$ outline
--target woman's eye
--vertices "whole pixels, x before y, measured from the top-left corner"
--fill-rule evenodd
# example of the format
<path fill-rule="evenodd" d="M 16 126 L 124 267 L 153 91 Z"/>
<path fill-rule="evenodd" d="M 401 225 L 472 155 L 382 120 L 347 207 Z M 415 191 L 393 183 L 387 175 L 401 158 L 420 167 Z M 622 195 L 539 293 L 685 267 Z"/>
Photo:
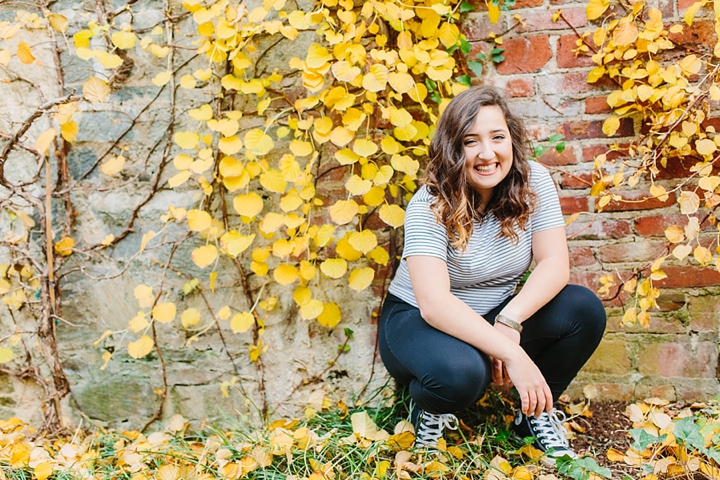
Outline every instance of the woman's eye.
<path fill-rule="evenodd" d="M 503 135 L 499 135 L 494 137 L 494 140 L 503 140 L 505 137 Z"/>

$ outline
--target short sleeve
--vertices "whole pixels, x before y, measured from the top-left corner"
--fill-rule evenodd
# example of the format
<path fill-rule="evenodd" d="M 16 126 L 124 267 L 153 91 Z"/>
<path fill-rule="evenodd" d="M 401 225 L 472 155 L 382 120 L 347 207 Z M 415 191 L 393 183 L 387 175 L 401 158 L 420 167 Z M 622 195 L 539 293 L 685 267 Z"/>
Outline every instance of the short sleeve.
<path fill-rule="evenodd" d="M 438 222 L 431 208 L 432 196 L 421 190 L 413 198 L 407 207 L 404 226 L 405 237 L 402 258 L 417 255 L 423 255 L 435 257 L 447 261 L 448 236 L 445 227 Z"/>
<path fill-rule="evenodd" d="M 530 161 L 531 171 L 531 183 L 533 190 L 538 195 L 538 202 L 531 216 L 532 228 L 532 232 L 536 232 L 565 225 L 560 205 L 556 186 L 547 169 L 537 162 Z"/>

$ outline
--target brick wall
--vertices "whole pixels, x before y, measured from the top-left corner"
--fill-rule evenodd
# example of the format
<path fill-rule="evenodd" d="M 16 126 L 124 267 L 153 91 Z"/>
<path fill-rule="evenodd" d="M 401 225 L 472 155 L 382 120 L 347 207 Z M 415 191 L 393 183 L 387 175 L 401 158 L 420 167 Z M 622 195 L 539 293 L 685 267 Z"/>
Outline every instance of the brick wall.
<path fill-rule="evenodd" d="M 473 45 L 473 54 L 478 51 L 488 52 L 494 45 L 488 40 L 491 32 L 501 34 L 512 28 L 503 38 L 505 61 L 489 71 L 484 81 L 504 88 L 515 111 L 524 117 L 534 140 L 543 141 L 555 132 L 564 135 L 568 145 L 562 153 L 548 152 L 540 159 L 551 171 L 559 187 L 563 212 L 568 216 L 579 213 L 577 220 L 568 226 L 573 282 L 597 289 L 600 275 L 615 272 L 621 274 L 657 258 L 665 248 L 664 227 L 674 222 L 686 223 L 687 219 L 680 213 L 673 195 L 665 202 L 654 200 L 635 203 L 611 203 L 599 214 L 595 206 L 596 197 L 589 197 L 593 159 L 612 143 L 628 141 L 638 132 L 639 122 L 624 118 L 614 138 L 607 138 L 601 131 L 602 123 L 610 110 L 605 100 L 610 85 L 588 85 L 585 80 L 591 65 L 590 58 L 574 56 L 577 32 L 594 32 L 594 25 L 586 20 L 585 3 L 575 3 L 571 0 L 519 0 L 510 12 L 504 12 L 499 23 L 493 26 L 479 6 L 464 22 L 464 32 Z M 594 383 L 604 398 L 622 398 L 659 396 L 674 400 L 706 399 L 720 392 L 717 380 L 719 316 L 716 312 L 720 306 L 720 274 L 715 268 L 692 268 L 687 261 L 664 269 L 669 277 L 661 282 L 660 310 L 654 313 L 650 328 L 621 326 L 622 298 L 606 302 L 609 320 L 606 335 L 598 350 L 571 388 L 570 394 L 578 396 L 584 383 Z M 714 44 L 713 23 L 701 20 L 671 38 L 682 45 Z M 659 0 L 653 5 L 663 11 L 663 18 L 679 23 L 691 0 Z M 679 162 L 662 173 L 661 184 L 686 173 L 688 167 Z M 639 188 L 623 192 L 625 199 L 640 200 L 646 195 Z M 559 9 L 571 25 L 561 19 L 553 23 L 551 15 Z M 518 14 L 526 24 L 513 28 Z"/>

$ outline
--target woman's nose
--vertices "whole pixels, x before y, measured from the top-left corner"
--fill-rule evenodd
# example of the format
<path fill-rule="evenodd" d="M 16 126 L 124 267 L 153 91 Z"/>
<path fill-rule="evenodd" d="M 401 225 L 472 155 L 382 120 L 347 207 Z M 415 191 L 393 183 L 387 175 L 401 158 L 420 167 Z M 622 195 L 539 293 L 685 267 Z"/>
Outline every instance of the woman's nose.
<path fill-rule="evenodd" d="M 490 144 L 486 142 L 479 142 L 478 154 L 478 158 L 483 159 L 489 159 L 493 158 L 494 154 Z"/>

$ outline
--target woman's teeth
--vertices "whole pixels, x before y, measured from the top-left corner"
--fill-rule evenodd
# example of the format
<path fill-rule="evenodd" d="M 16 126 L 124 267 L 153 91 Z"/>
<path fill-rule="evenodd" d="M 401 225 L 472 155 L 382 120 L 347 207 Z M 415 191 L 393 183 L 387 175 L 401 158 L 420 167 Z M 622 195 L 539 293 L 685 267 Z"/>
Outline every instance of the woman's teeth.
<path fill-rule="evenodd" d="M 493 164 L 489 165 L 482 166 L 478 165 L 473 168 L 480 173 L 489 173 L 493 172 L 496 168 L 498 164 Z"/>

